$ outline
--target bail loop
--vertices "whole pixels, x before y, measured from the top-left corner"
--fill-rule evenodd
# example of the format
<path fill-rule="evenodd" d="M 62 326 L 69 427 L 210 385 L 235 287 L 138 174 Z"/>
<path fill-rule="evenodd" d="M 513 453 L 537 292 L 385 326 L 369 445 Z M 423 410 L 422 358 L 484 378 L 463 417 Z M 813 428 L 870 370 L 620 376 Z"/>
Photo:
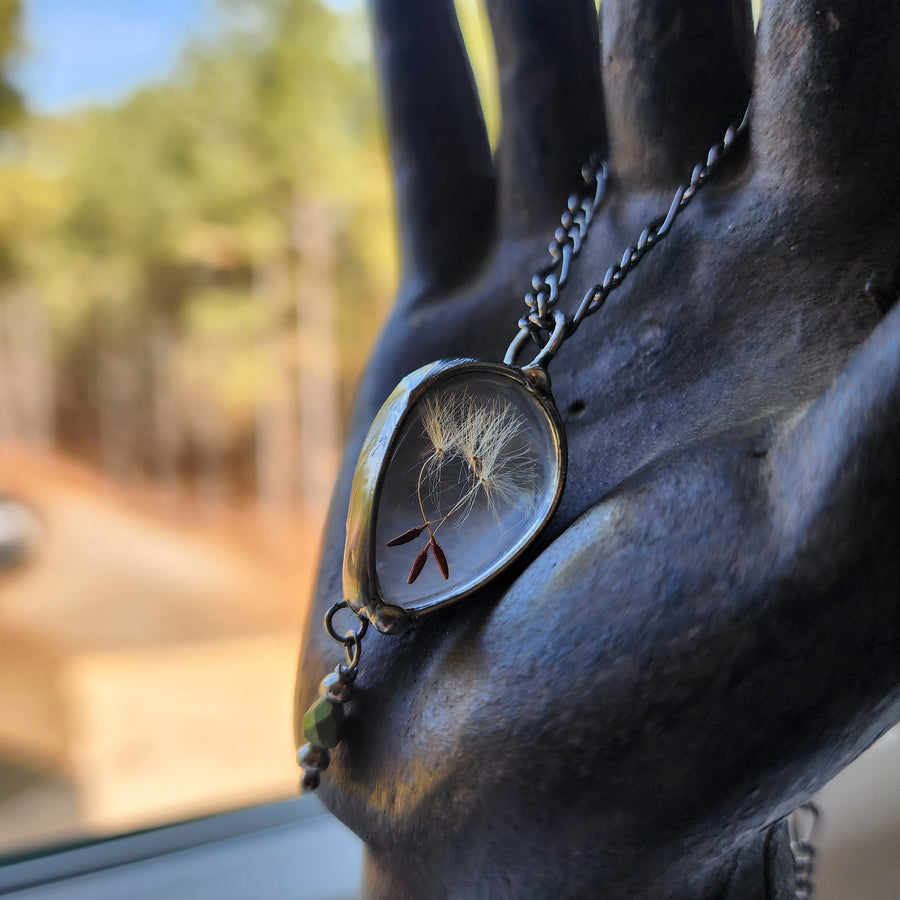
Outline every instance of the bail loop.
<path fill-rule="evenodd" d="M 520 368 L 527 369 L 546 369 L 558 351 L 568 334 L 568 324 L 566 316 L 560 309 L 554 309 L 551 314 L 553 319 L 553 325 L 546 341 L 532 361 Z M 528 340 L 538 341 L 534 334 L 541 330 L 533 326 L 522 325 L 510 344 L 507 350 L 503 360 L 506 365 L 517 366 L 516 361 Z"/>

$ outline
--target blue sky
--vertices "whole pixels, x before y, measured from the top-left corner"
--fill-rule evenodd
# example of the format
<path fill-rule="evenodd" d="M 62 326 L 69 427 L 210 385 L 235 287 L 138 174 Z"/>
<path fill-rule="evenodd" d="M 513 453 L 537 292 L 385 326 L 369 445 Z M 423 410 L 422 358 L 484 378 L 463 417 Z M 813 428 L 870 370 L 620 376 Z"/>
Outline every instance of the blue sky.
<path fill-rule="evenodd" d="M 217 0 L 23 0 L 26 54 L 13 77 L 23 91 L 29 108 L 42 112 L 63 112 L 84 104 L 112 102 L 125 96 L 138 85 L 163 78 L 172 71 L 180 52 L 194 37 L 213 32 L 221 19 L 216 13 Z M 339 10 L 353 5 L 359 0 L 323 0 L 328 5 Z"/>
<path fill-rule="evenodd" d="M 109 102 L 124 96 L 138 84 L 164 77 L 171 71 L 180 51 L 189 40 L 212 26 L 214 0 L 43 0 L 24 0 L 26 55 L 15 74 L 16 82 L 24 92 L 30 108 L 45 112 L 59 112 L 90 102 Z"/>

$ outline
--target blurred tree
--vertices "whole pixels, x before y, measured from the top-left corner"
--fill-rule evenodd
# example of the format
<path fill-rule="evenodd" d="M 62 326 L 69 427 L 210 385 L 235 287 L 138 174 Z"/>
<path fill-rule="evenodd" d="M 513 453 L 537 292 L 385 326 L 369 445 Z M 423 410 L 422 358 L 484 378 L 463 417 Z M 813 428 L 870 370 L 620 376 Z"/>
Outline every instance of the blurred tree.
<path fill-rule="evenodd" d="M 19 433 L 38 445 L 48 443 L 52 431 L 53 385 L 48 326 L 43 310 L 35 303 L 25 274 L 23 233 L 40 231 L 52 213 L 52 198 L 43 179 L 20 164 L 0 170 L 0 438 Z M 0 135 L 4 147 L 13 146 L 12 129 L 22 126 L 24 118 L 22 99 L 10 80 L 9 69 L 22 51 L 22 9 L 19 0 L 0 0 Z"/>
<path fill-rule="evenodd" d="M 56 350 L 58 435 L 64 448 L 92 458 L 121 479 L 146 471 L 173 485 L 186 476 L 211 503 L 233 485 L 256 486 L 268 501 L 321 500 L 302 473 L 312 471 L 321 485 L 339 425 L 332 408 L 343 407 L 394 286 L 395 262 L 388 182 L 381 154 L 376 100 L 368 69 L 366 22 L 357 7 L 338 12 L 314 0 L 220 0 L 218 26 L 211 37 L 191 47 L 168 82 L 140 90 L 120 105 L 28 121 L 14 154 L 7 153 L 0 177 L 14 180 L 27 172 L 29 215 L 9 215 L 11 247 L 29 290 L 50 313 Z M 366 315 L 358 315 L 358 297 L 367 296 Z M 0 206 L 0 243 L 5 219 Z"/>
<path fill-rule="evenodd" d="M 83 109 L 64 116 L 26 118 L 0 156 L 0 281 L 4 281 L 0 351 L 0 434 L 48 440 L 54 430 L 62 449 L 86 457 L 120 480 L 148 474 L 175 490 L 181 484 L 213 507 L 236 490 L 274 508 L 323 505 L 352 388 L 394 290 L 396 262 L 389 187 L 370 63 L 367 22 L 359 4 L 337 8 L 316 0 L 218 0 L 215 29 L 186 51 L 172 76 L 110 107 Z M 499 127 L 489 40 L 475 0 L 458 0 L 462 19 L 494 134 Z M 18 49 L 19 1 L 0 0 L 0 67 Z"/>
<path fill-rule="evenodd" d="M 9 79 L 8 68 L 22 49 L 21 41 L 22 11 L 20 0 L 0 0 L 0 130 L 21 118 L 23 111 L 21 96 Z"/>

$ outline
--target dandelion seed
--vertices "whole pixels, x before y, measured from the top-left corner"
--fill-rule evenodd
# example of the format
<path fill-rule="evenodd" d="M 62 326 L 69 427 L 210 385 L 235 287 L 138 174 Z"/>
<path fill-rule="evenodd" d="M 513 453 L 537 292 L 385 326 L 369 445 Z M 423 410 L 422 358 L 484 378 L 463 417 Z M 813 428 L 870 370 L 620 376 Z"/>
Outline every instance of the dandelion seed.
<path fill-rule="evenodd" d="M 407 579 L 407 584 L 412 584 L 419 576 L 427 560 L 429 548 L 432 547 L 430 543 L 424 546 L 419 552 L 414 560 Z"/>
<path fill-rule="evenodd" d="M 446 556 L 441 546 L 436 540 L 432 540 L 432 544 L 431 544 L 435 560 L 440 570 L 442 575 L 446 581 L 449 577 L 449 567 Z"/>
<path fill-rule="evenodd" d="M 425 402 L 422 417 L 424 435 L 431 448 L 428 452 L 429 458 L 450 459 L 457 453 L 459 448 L 459 424 L 461 417 L 460 399 L 452 395 L 449 399 L 428 397 Z"/>
<path fill-rule="evenodd" d="M 438 506 L 441 481 L 440 472 L 459 452 L 458 440 L 459 432 L 458 425 L 459 411 L 455 396 L 447 403 L 444 398 L 430 397 L 425 400 L 422 416 L 423 430 L 428 446 L 421 472 L 420 483 L 424 482 L 427 487 L 429 498 Z"/>
<path fill-rule="evenodd" d="M 386 542 L 387 547 L 398 546 L 410 542 L 416 538 L 425 530 L 426 525 L 424 524 L 409 529 L 398 536 Z"/>
<path fill-rule="evenodd" d="M 499 505 L 512 504 L 522 497 L 531 496 L 534 480 L 534 468 L 529 449 L 519 439 L 525 424 L 522 416 L 516 414 L 508 402 L 494 400 L 489 406 L 478 409 L 467 432 L 464 453 L 488 506 L 496 516 Z"/>
<path fill-rule="evenodd" d="M 415 558 L 407 581 L 411 585 L 419 576 L 431 551 L 444 579 L 449 578 L 449 565 L 445 554 L 434 534 L 448 522 L 461 528 L 481 497 L 495 519 L 501 506 L 533 501 L 536 473 L 532 454 L 523 434 L 527 422 L 507 401 L 472 396 L 465 390 L 428 398 L 424 401 L 421 415 L 425 448 L 419 473 L 416 491 L 422 522 L 388 542 L 388 546 L 396 546 L 410 542 L 427 530 L 428 541 Z M 435 510 L 430 517 L 426 508 Z"/>

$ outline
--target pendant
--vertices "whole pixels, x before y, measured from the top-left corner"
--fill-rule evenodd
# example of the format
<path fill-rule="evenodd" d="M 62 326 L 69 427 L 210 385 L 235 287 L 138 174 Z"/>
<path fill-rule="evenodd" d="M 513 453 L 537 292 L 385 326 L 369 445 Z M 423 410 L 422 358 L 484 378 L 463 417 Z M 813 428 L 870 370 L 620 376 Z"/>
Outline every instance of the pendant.
<path fill-rule="evenodd" d="M 370 621 L 384 634 L 398 634 L 428 614 L 472 594 L 512 564 L 538 536 L 552 516 L 563 492 L 567 462 L 565 432 L 550 392 L 550 380 L 539 359 L 526 367 L 464 359 L 441 360 L 424 366 L 404 378 L 379 411 L 364 442 L 352 482 L 343 568 L 344 599 L 330 607 L 324 623 L 327 634 L 342 645 L 347 659 L 321 681 L 319 695 L 303 716 L 305 743 L 298 751 L 302 791 L 316 790 L 330 761 L 330 752 L 341 740 L 346 704 L 352 701 L 364 637 Z M 344 609 L 355 613 L 355 626 L 341 632 L 333 620 Z"/>
<path fill-rule="evenodd" d="M 426 365 L 403 379 L 377 414 L 362 448 L 352 484 L 344 559 L 343 580 L 345 604 L 384 633 L 397 634 L 424 616 L 475 592 L 513 563 L 542 531 L 557 507 L 564 485 L 567 465 L 565 433 L 551 395 L 546 369 L 451 358 Z"/>

